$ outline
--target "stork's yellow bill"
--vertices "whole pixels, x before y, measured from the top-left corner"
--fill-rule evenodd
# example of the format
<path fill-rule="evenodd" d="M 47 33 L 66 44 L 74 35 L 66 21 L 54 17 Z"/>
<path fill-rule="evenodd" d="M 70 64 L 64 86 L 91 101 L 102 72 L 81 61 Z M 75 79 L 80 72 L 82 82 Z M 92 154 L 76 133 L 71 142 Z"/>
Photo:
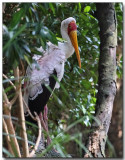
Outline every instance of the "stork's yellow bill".
<path fill-rule="evenodd" d="M 74 47 L 78 62 L 80 69 L 81 67 L 81 63 L 79 51 L 78 47 L 77 34 L 77 27 L 75 22 L 73 21 L 69 23 L 68 30 L 68 34 L 72 43 L 73 47 Z"/>

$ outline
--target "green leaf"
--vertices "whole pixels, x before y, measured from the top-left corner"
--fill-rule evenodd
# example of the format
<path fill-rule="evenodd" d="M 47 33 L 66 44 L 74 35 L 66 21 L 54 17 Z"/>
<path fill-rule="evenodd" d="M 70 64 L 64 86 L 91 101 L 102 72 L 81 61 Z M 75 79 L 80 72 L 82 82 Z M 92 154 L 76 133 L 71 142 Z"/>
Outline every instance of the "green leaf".
<path fill-rule="evenodd" d="M 31 51 L 32 54 L 43 55 L 43 52 L 39 51 L 34 48 L 32 48 Z"/>
<path fill-rule="evenodd" d="M 61 42 L 66 42 L 66 40 L 62 39 L 64 38 L 56 37 L 57 40 Z"/>
<path fill-rule="evenodd" d="M 22 8 L 14 14 L 10 24 L 10 27 L 9 28 L 11 29 L 15 27 L 18 23 L 20 23 L 21 18 L 24 16 L 25 12 L 24 13 L 24 8 Z"/>
<path fill-rule="evenodd" d="M 90 18 L 91 16 L 91 18 L 96 20 L 96 18 L 91 15 L 92 14 L 86 13 Z"/>
<path fill-rule="evenodd" d="M 15 53 L 12 60 L 14 60 L 14 58 L 18 60 L 20 56 L 21 59 L 25 58 L 23 57 L 24 53 L 24 49 L 23 51 L 18 44 L 19 43 L 14 42 L 13 44 L 13 48 L 15 51 Z"/>
<path fill-rule="evenodd" d="M 81 3 L 78 3 L 79 8 L 78 9 L 80 13 L 81 11 Z"/>
<path fill-rule="evenodd" d="M 53 13 L 54 14 L 55 14 L 55 10 L 53 4 L 51 3 L 49 3 L 49 7 L 50 7 Z"/>
<path fill-rule="evenodd" d="M 39 21 L 38 13 L 37 13 L 36 9 L 35 9 L 31 7 L 30 7 L 35 16 L 37 21 Z"/>
<path fill-rule="evenodd" d="M 31 67 L 31 58 L 26 55 L 24 55 L 24 58 Z"/>
<path fill-rule="evenodd" d="M 40 31 L 41 36 L 44 41 L 48 40 L 55 44 L 57 44 L 57 40 L 55 35 L 46 27 L 42 27 L 42 29 Z"/>
<path fill-rule="evenodd" d="M 29 53 L 31 53 L 31 51 L 29 47 L 25 44 L 24 46 L 23 44 L 23 48 Z"/>
<path fill-rule="evenodd" d="M 9 157 L 14 157 L 10 152 L 3 147 L 3 153 L 4 153 Z"/>
<path fill-rule="evenodd" d="M 87 6 L 84 8 L 84 12 L 89 12 L 91 8 L 90 6 Z"/>
<path fill-rule="evenodd" d="M 82 84 L 85 89 L 87 90 L 91 88 L 91 86 L 90 82 L 86 80 L 82 80 Z"/>
<path fill-rule="evenodd" d="M 81 108 L 83 113 L 85 114 L 86 112 L 86 110 L 84 106 L 82 104 Z"/>

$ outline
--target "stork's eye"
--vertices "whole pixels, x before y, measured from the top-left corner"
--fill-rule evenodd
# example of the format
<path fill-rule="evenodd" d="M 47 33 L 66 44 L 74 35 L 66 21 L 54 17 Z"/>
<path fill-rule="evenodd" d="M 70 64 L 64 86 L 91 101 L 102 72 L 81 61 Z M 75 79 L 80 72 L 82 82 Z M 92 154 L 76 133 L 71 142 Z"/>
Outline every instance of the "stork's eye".
<path fill-rule="evenodd" d="M 73 28 L 71 27 L 73 26 L 69 25 L 69 29 Z"/>

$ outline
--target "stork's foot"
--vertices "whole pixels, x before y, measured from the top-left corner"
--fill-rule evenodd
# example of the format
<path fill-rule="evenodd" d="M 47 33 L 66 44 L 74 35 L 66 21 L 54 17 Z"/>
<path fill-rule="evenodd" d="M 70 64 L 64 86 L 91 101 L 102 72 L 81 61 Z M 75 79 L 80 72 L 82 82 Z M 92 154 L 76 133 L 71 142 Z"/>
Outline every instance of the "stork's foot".
<path fill-rule="evenodd" d="M 39 116 L 41 123 L 41 124 L 44 130 L 46 131 L 47 135 L 47 145 L 50 145 L 52 141 L 49 135 L 48 126 L 48 119 L 47 115 L 48 113 L 48 109 L 47 104 L 44 108 L 44 112 L 43 116 L 41 111 Z M 54 148 L 52 149 L 56 152 L 57 152 Z"/>

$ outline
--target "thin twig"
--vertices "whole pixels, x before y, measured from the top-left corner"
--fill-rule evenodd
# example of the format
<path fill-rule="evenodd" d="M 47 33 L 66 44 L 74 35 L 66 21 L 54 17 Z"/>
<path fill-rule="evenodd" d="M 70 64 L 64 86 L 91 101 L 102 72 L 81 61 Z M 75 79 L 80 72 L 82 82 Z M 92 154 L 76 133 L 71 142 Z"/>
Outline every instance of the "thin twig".
<path fill-rule="evenodd" d="M 24 99 L 23 97 L 23 101 L 25 106 L 27 110 L 27 111 L 31 117 L 32 119 L 36 121 L 36 119 L 32 114 L 30 111 L 30 110 L 27 104 Z"/>
<path fill-rule="evenodd" d="M 17 99 L 19 95 L 19 90 L 21 87 L 21 85 L 18 85 L 16 88 L 16 94 L 10 102 L 12 107 L 13 103 L 14 104 Z"/>
<path fill-rule="evenodd" d="M 10 110 L 12 106 L 15 102 L 18 97 L 18 91 L 16 94 L 10 102 L 9 101 L 5 92 L 3 92 L 4 100 L 5 98 L 6 103 L 9 102 L 10 106 Z M 3 77 L 7 79 L 8 79 L 9 83 L 13 86 L 14 90 L 17 91 L 17 87 L 13 84 L 11 80 L 9 80 L 9 78 L 4 74 L 3 73 Z"/>
<path fill-rule="evenodd" d="M 16 94 L 10 102 L 11 106 L 15 103 L 19 95 L 19 93 L 16 93 Z"/>
<path fill-rule="evenodd" d="M 33 150 L 32 151 L 29 155 L 29 157 L 33 157 L 33 155 L 34 155 L 36 150 L 37 150 L 41 137 L 42 133 L 41 125 L 39 117 L 35 111 L 34 113 L 36 116 L 36 118 L 38 125 L 39 130 L 37 140 Z"/>
<path fill-rule="evenodd" d="M 5 12 L 6 3 L 3 3 L 2 8 L 2 13 L 6 13 Z"/>
<path fill-rule="evenodd" d="M 12 85 L 15 90 L 16 90 L 16 87 L 12 81 L 4 74 L 3 73 L 3 77 L 8 80 L 11 85 Z"/>

